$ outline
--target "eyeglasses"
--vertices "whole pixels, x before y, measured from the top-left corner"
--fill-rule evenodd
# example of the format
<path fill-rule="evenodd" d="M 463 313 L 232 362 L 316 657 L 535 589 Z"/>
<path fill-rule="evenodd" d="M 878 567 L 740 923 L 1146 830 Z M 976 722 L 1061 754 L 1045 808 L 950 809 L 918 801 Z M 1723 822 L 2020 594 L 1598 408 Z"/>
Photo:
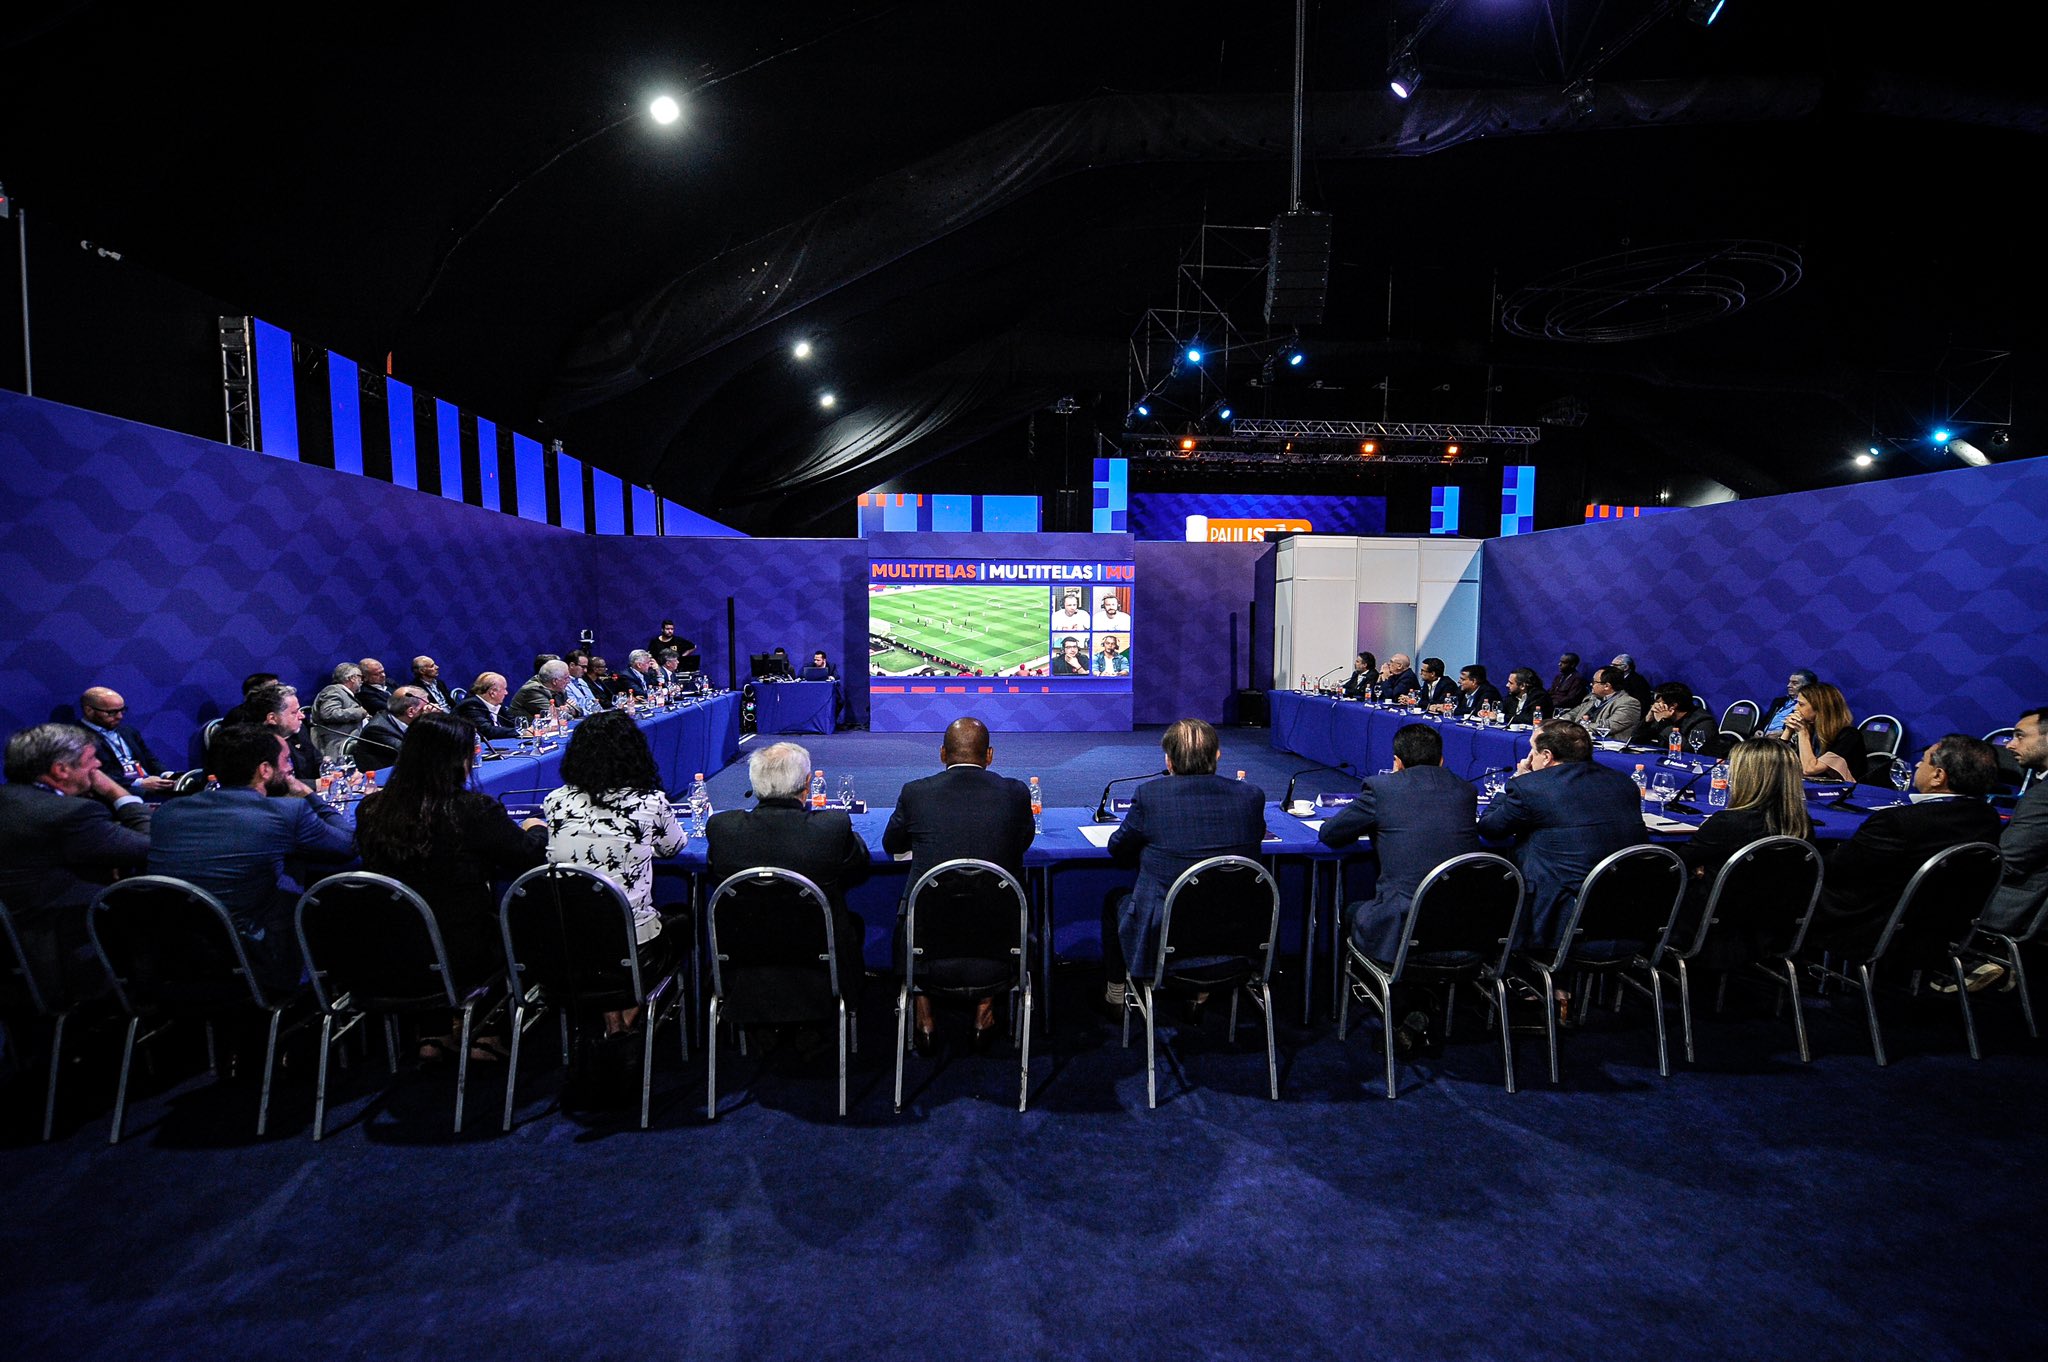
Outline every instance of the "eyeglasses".
<path fill-rule="evenodd" d="M 88 704 L 85 708 L 93 712 L 112 715 L 125 713 L 126 705 L 112 707 Z"/>

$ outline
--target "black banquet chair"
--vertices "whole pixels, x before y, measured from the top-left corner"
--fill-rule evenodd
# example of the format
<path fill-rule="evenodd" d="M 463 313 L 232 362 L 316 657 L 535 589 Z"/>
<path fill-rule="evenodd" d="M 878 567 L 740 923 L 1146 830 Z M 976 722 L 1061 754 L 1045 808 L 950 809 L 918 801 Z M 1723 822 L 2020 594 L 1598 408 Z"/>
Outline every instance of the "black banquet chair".
<path fill-rule="evenodd" d="M 1183 871 L 1166 893 L 1155 957 L 1142 975 L 1127 971 L 1122 1038 L 1128 1048 L 1132 1010 L 1143 1013 L 1146 1040 L 1148 1109 L 1157 1107 L 1156 1056 L 1157 1004 L 1160 993 L 1189 997 L 1224 990 L 1230 991 L 1229 1028 L 1234 1043 L 1238 1027 L 1239 990 L 1250 997 L 1263 1012 L 1270 1097 L 1279 1101 L 1277 1055 L 1270 981 L 1278 935 L 1279 891 L 1271 872 L 1258 862 L 1242 856 L 1210 857 Z"/>
<path fill-rule="evenodd" d="M 970 1000 L 1006 992 L 1012 1001 L 1011 1030 L 1020 1047 L 1019 1112 L 1028 1105 L 1032 993 L 1029 972 L 1029 902 L 1023 886 L 1008 871 L 985 860 L 962 858 L 937 864 L 921 875 L 908 891 L 904 925 L 905 958 L 897 1002 L 894 1107 L 901 1111 L 912 997 L 922 995 Z"/>
<path fill-rule="evenodd" d="M 642 1051 L 639 1119 L 642 1130 L 649 1126 L 653 1056 L 657 1031 L 663 1020 L 676 1022 L 684 1062 L 691 1057 L 683 971 L 695 963 L 687 944 L 692 934 L 687 917 L 668 923 L 657 941 L 667 943 L 661 971 L 652 975 L 642 967 L 633 906 L 617 880 L 580 865 L 550 864 L 531 869 L 514 880 L 501 900 L 500 917 L 512 1010 L 511 1044 L 507 1073 L 503 1128 L 511 1130 L 523 1032 L 549 1007 L 558 1012 L 565 1038 L 572 1023 L 600 1013 L 642 1008 Z"/>
<path fill-rule="evenodd" d="M 848 981 L 840 979 L 835 925 L 828 898 L 815 882 L 794 872 L 765 866 L 739 871 L 716 887 L 706 907 L 711 981 L 707 1034 L 707 1120 L 718 1115 L 717 1064 L 720 1021 L 739 1027 L 784 1025 L 829 1019 L 836 1020 L 838 1048 L 838 1115 L 848 1114 L 849 1049 L 857 1052 L 856 1013 L 847 1000 Z"/>
<path fill-rule="evenodd" d="M 1557 976 L 1572 975 L 1578 979 L 1574 1005 L 1581 1018 L 1591 1009 L 1586 980 L 1611 975 L 1625 977 L 1630 970 L 1647 968 L 1650 957 L 1669 935 L 1685 894 L 1687 871 L 1681 858 L 1667 847 L 1640 844 L 1610 854 L 1589 872 L 1564 920 L 1557 943 L 1517 953 L 1516 963 L 1531 966 L 1540 977 L 1552 1084 L 1559 1084 L 1558 1019 L 1554 993 Z M 1661 1072 L 1668 1073 L 1667 1043 L 1660 972 L 1649 971 Z"/>
<path fill-rule="evenodd" d="M 1909 880 L 1868 958 L 1844 961 L 1840 969 L 1825 961 L 1820 967 L 1823 980 L 1862 990 L 1874 1058 L 1879 1066 L 1888 1064 L 1876 1001 L 1880 965 L 1887 960 L 1903 962 L 1916 983 L 1925 967 L 1944 964 L 1953 972 L 1971 1058 L 1981 1058 L 1960 945 L 1995 887 L 2002 868 L 1998 845 L 1980 841 L 1952 846 L 1927 859 Z"/>
<path fill-rule="evenodd" d="M 2010 973 L 2030 1036 L 2038 1040 L 2039 1033 L 2023 963 L 2023 948 L 2039 941 L 2048 929 L 2048 901 L 2044 901 L 2027 925 L 2019 932 L 2002 932 L 1978 924 L 1963 942 L 1960 953 L 1963 959 L 2000 964 Z"/>
<path fill-rule="evenodd" d="M 502 976 L 489 970 L 477 978 L 457 977 L 433 911 L 418 893 L 393 877 L 353 870 L 325 878 L 306 891 L 296 908 L 297 930 L 322 1020 L 313 1138 L 324 1139 L 329 1058 L 334 1044 L 373 1015 L 383 1022 L 388 1062 L 395 1073 L 398 1016 L 460 1014 L 453 1130 L 460 1135 L 464 1123 L 467 1079 L 477 1011 Z"/>
<path fill-rule="evenodd" d="M 1457 856 L 1435 867 L 1418 887 L 1410 905 L 1396 959 L 1385 963 L 1372 959 L 1347 938 L 1344 945 L 1346 984 L 1356 985 L 1381 1016 L 1385 1055 L 1387 1098 L 1397 1097 L 1391 997 L 1396 984 L 1412 982 L 1445 987 L 1447 1038 L 1455 1011 L 1456 987 L 1471 984 L 1493 1009 L 1500 1030 L 1506 1091 L 1516 1091 L 1505 987 L 1507 963 L 1521 922 L 1525 885 L 1517 868 L 1503 856 L 1481 852 Z M 1352 988 L 1345 987 L 1340 1006 L 1338 1037 L 1341 1042 L 1347 1034 Z"/>
<path fill-rule="evenodd" d="M 178 1020 L 200 1020 L 206 1024 L 209 1066 L 216 1070 L 213 1022 L 237 1015 L 261 1014 L 267 1018 L 267 1039 L 255 1134 L 265 1135 L 283 1014 L 295 993 L 270 987 L 257 973 L 226 907 L 210 893 L 173 877 L 146 875 L 125 879 L 100 891 L 89 910 L 88 925 L 93 944 L 111 980 L 118 1006 L 127 1021 L 109 1144 L 121 1140 L 134 1050 Z M 152 1029 L 139 1035 L 145 1021 Z"/>
<path fill-rule="evenodd" d="M 68 996 L 62 980 L 41 974 L 18 932 L 11 911 L 0 902 L 0 939 L 4 939 L 7 955 L 0 962 L 0 1012 L 29 1014 L 51 1028 L 51 1034 L 41 1138 L 45 1143 L 51 1138 L 65 1031 L 75 1006 Z"/>
<path fill-rule="evenodd" d="M 1724 711 L 1719 722 L 1719 729 L 1724 734 L 1731 734 L 1740 740 L 1747 740 L 1754 735 L 1761 716 L 1760 708 L 1754 700 L 1741 699 L 1730 703 Z"/>

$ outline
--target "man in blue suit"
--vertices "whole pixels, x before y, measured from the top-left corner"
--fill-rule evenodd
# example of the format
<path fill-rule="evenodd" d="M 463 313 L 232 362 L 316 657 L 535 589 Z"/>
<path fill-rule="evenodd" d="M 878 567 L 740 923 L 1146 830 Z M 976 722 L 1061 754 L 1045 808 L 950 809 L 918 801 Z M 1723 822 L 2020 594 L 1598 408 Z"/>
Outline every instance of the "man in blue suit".
<path fill-rule="evenodd" d="M 177 877 L 211 893 L 227 908 L 264 983 L 288 987 L 297 982 L 302 966 L 291 914 L 302 891 L 297 861 L 343 864 L 357 855 L 347 820 L 294 776 L 291 752 L 273 729 L 231 724 L 217 731 L 208 751 L 209 764 L 221 787 L 167 803 L 152 823 L 148 873 Z"/>
<path fill-rule="evenodd" d="M 1529 754 L 1521 761 L 1512 780 L 1479 820 L 1479 831 L 1488 837 L 1519 840 L 1519 864 L 1530 895 L 1523 940 L 1538 946 L 1554 947 L 1561 920 L 1593 867 L 1613 852 L 1648 841 L 1639 792 L 1629 777 L 1593 763 L 1591 735 L 1575 721 L 1554 718 L 1532 730 Z"/>
<path fill-rule="evenodd" d="M 1103 918 L 1103 955 L 1110 1002 L 1120 1003 L 1129 960 L 1146 971 L 1157 958 L 1159 932 L 1167 891 L 1182 872 L 1206 858 L 1227 855 L 1258 857 L 1265 832 L 1265 794 L 1257 785 L 1216 775 L 1220 743 L 1215 728 L 1200 719 L 1184 719 L 1169 726 L 1161 738 L 1168 776 L 1138 785 L 1128 814 L 1106 843 L 1112 857 L 1125 863 L 1135 860 L 1140 870 L 1132 894 L 1106 903 Z"/>
<path fill-rule="evenodd" d="M 1419 691 L 1419 683 L 1410 663 L 1410 657 L 1404 653 L 1396 653 L 1389 658 L 1375 690 L 1374 698 L 1383 703 L 1400 703 L 1407 694 Z"/>

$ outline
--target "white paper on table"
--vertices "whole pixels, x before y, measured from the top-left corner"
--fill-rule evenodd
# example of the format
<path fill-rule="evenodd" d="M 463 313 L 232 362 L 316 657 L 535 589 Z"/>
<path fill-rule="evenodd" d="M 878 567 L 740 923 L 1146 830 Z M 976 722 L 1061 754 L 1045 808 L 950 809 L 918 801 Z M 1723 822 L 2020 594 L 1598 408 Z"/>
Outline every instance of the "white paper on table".
<path fill-rule="evenodd" d="M 1325 820 L 1321 819 L 1303 820 L 1303 826 L 1314 832 L 1320 833 Z"/>
<path fill-rule="evenodd" d="M 1109 838 L 1116 829 L 1114 824 L 1101 825 L 1091 824 L 1083 824 L 1078 828 L 1082 835 L 1095 846 L 1099 848 L 1106 848 Z"/>
<path fill-rule="evenodd" d="M 1697 825 L 1644 812 L 1642 816 L 1645 825 L 1650 831 L 1668 833 L 1689 833 L 1697 831 Z"/>

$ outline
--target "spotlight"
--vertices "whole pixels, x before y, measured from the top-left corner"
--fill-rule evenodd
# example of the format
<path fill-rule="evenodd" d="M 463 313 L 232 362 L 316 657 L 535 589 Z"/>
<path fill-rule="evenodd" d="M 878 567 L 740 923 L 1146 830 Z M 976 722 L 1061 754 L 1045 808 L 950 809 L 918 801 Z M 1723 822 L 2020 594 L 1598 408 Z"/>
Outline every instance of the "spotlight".
<path fill-rule="evenodd" d="M 837 400 L 836 395 L 830 392 L 822 393 L 819 399 L 819 404 L 821 408 L 829 410 L 836 406 Z"/>
<path fill-rule="evenodd" d="M 1881 451 L 1877 445 L 1872 445 L 1867 448 L 1867 455 L 1873 458 L 1879 455 Z"/>
<path fill-rule="evenodd" d="M 675 123 L 680 117 L 680 105 L 675 99 L 667 95 L 663 95 L 654 99 L 649 106 L 650 115 L 656 123 L 663 125 Z"/>
<path fill-rule="evenodd" d="M 1218 409 L 1217 414 L 1218 419 L 1227 422 L 1233 419 L 1234 411 L 1230 406 L 1224 405 Z"/>
<path fill-rule="evenodd" d="M 792 353 L 797 360 L 806 360 L 813 354 L 813 348 L 810 342 L 806 340 L 800 340 L 793 346 Z"/>
<path fill-rule="evenodd" d="M 1683 16 L 1687 22 L 1704 29 L 1711 26 L 1720 16 L 1725 6 L 1726 0 L 1685 0 L 1683 7 Z"/>
<path fill-rule="evenodd" d="M 1365 441 L 1360 446 L 1360 452 L 1362 456 L 1371 457 L 1375 455 L 1378 451 L 1376 442 L 1370 441 Z"/>
<path fill-rule="evenodd" d="M 1184 437 L 1180 442 L 1180 448 L 1184 451 L 1192 451 L 1196 446 L 1196 441 L 1191 437 Z"/>
<path fill-rule="evenodd" d="M 1460 452 L 1460 445 L 1453 443 L 1446 446 L 1445 454 L 1446 458 L 1454 458 L 1458 456 Z"/>
<path fill-rule="evenodd" d="M 1290 367 L 1299 367 L 1304 363 L 1305 356 L 1302 352 L 1296 351 L 1289 354 L 1287 362 Z"/>
<path fill-rule="evenodd" d="M 1967 440 L 1957 438 L 1950 441 L 1947 446 L 1948 452 L 1955 455 L 1962 463 L 1977 467 L 1989 466 L 1990 460 L 1980 449 Z"/>
<path fill-rule="evenodd" d="M 1422 83 L 1422 75 L 1419 65 L 1412 53 L 1404 50 L 1396 54 L 1388 69 L 1388 80 L 1391 91 L 1398 99 L 1407 100 Z"/>
<path fill-rule="evenodd" d="M 1139 403 L 1134 409 L 1136 415 L 1141 418 L 1149 418 L 1151 415 L 1151 411 L 1148 405 L 1144 403 Z"/>
<path fill-rule="evenodd" d="M 1583 77 L 1572 82 L 1565 87 L 1564 94 L 1568 110 L 1574 119 L 1581 119 L 1593 113 L 1595 100 L 1592 82 L 1588 79 Z"/>
<path fill-rule="evenodd" d="M 1203 359 L 1203 351 L 1198 347 L 1191 346 L 1186 352 L 1185 356 L 1188 362 L 1194 364 L 1200 364 Z"/>
<path fill-rule="evenodd" d="M 1933 442 L 1945 445 L 1952 437 L 1952 433 L 1946 428 L 1938 428 L 1930 435 Z"/>
<path fill-rule="evenodd" d="M 1860 468 L 1867 468 L 1873 465 L 1875 460 L 1872 454 L 1867 453 L 1857 455 L 1854 461 L 1856 466 Z"/>

